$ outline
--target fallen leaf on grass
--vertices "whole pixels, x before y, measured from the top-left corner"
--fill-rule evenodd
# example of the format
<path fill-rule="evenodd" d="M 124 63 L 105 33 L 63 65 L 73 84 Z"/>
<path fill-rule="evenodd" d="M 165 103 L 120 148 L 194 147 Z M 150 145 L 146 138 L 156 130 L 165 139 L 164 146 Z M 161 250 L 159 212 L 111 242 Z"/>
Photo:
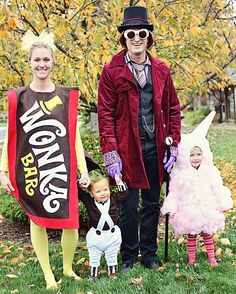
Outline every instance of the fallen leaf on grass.
<path fill-rule="evenodd" d="M 0 241 L 0 248 L 4 247 L 5 245 L 3 241 Z"/>
<path fill-rule="evenodd" d="M 207 251 L 204 245 L 202 246 L 201 247 L 201 251 L 203 252 L 207 252 Z"/>
<path fill-rule="evenodd" d="M 76 263 L 76 265 L 84 264 L 86 260 L 86 258 L 80 258 Z"/>
<path fill-rule="evenodd" d="M 34 250 L 32 245 L 25 245 L 24 247 L 24 251 L 32 252 Z"/>
<path fill-rule="evenodd" d="M 6 257 L 2 258 L 0 258 L 0 263 L 3 263 L 4 264 L 6 260 Z"/>
<path fill-rule="evenodd" d="M 194 279 L 193 277 L 189 277 L 187 280 L 188 283 L 193 283 Z"/>
<path fill-rule="evenodd" d="M 132 285 L 141 285 L 143 282 L 143 278 L 141 277 L 137 278 L 131 278 L 130 283 Z"/>
<path fill-rule="evenodd" d="M 222 248 L 219 247 L 219 249 L 218 247 L 215 253 L 216 256 L 219 257 L 222 255 Z"/>
<path fill-rule="evenodd" d="M 225 254 L 229 256 L 233 255 L 233 252 L 230 248 L 226 248 L 225 250 Z"/>
<path fill-rule="evenodd" d="M 17 289 L 15 289 L 10 292 L 12 294 L 19 293 L 19 290 Z"/>
<path fill-rule="evenodd" d="M 21 260 L 25 258 L 26 257 L 22 254 L 21 253 L 18 257 L 19 260 Z"/>
<path fill-rule="evenodd" d="M 85 292 L 76 292 L 76 294 L 85 294 Z"/>
<path fill-rule="evenodd" d="M 26 264 L 25 262 L 20 262 L 16 265 L 18 265 L 18 267 L 23 268 L 27 265 Z"/>
<path fill-rule="evenodd" d="M 79 272 L 79 274 L 82 274 L 86 272 L 87 270 L 87 268 L 83 268 L 85 269 L 80 269 Z"/>
<path fill-rule="evenodd" d="M 82 250 L 87 251 L 88 251 L 88 249 L 86 245 L 82 248 Z"/>
<path fill-rule="evenodd" d="M 220 241 L 223 245 L 230 245 L 231 244 L 229 239 L 227 238 L 221 238 Z"/>
<path fill-rule="evenodd" d="M 108 272 L 104 269 L 100 269 L 100 273 L 103 274 L 107 273 Z"/>
<path fill-rule="evenodd" d="M 12 258 L 11 261 L 12 264 L 17 264 L 20 260 L 24 259 L 24 257 L 21 253 L 19 256 L 19 257 Z"/>
<path fill-rule="evenodd" d="M 7 274 L 6 276 L 9 278 L 18 278 L 18 276 L 14 274 Z"/>
<path fill-rule="evenodd" d="M 11 249 L 9 247 L 5 247 L 5 250 L 4 248 L 3 253 L 12 253 Z"/>
<path fill-rule="evenodd" d="M 157 271 L 159 272 L 163 272 L 166 268 L 167 267 L 163 265 L 163 266 L 158 267 Z"/>
<path fill-rule="evenodd" d="M 177 278 L 179 278 L 183 275 L 180 273 L 176 273 L 175 276 Z"/>
<path fill-rule="evenodd" d="M 217 233 L 213 235 L 213 238 L 214 242 L 218 242 L 220 237 L 220 233 Z"/>
<path fill-rule="evenodd" d="M 27 286 L 30 288 L 33 288 L 37 286 L 35 284 L 31 284 Z"/>
<path fill-rule="evenodd" d="M 12 264 L 15 264 L 19 262 L 19 258 L 12 258 L 11 261 Z"/>
<path fill-rule="evenodd" d="M 185 243 L 185 239 L 186 238 L 182 237 L 178 239 L 178 244 L 180 245 Z"/>
<path fill-rule="evenodd" d="M 26 260 L 27 264 L 29 262 L 35 262 L 35 264 L 38 260 L 37 257 L 31 257 Z"/>

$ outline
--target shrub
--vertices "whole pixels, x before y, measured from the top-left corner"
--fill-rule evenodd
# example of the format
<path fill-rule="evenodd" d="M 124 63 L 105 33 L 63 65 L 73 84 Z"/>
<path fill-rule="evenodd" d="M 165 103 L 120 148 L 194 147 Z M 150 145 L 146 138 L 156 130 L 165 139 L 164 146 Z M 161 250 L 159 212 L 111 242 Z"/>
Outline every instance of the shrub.
<path fill-rule="evenodd" d="M 102 170 L 101 169 L 101 173 L 105 174 L 105 169 L 103 161 L 103 157 L 100 148 L 99 138 L 98 134 L 94 133 L 83 132 L 85 133 L 83 134 L 82 135 L 82 141 L 84 149 L 87 151 L 100 166 Z M 87 230 L 88 230 L 89 226 L 89 220 L 87 212 L 85 207 L 83 203 L 79 201 L 79 212 L 80 228 Z"/>
<path fill-rule="evenodd" d="M 104 163 L 103 158 L 100 147 L 99 138 L 98 134 L 94 133 L 87 133 L 82 136 L 82 141 L 84 149 L 89 153 L 100 166 L 102 168 L 102 172 L 106 173 L 105 172 Z"/>
<path fill-rule="evenodd" d="M 27 223 L 28 219 L 28 218 L 21 206 L 14 197 L 9 194 L 9 193 L 2 189 L 0 189 L 0 214 L 4 217 L 10 220 L 17 220 L 24 223 L 24 222 Z"/>
<path fill-rule="evenodd" d="M 202 107 L 195 111 L 191 111 L 186 113 L 185 116 L 184 120 L 189 124 L 193 126 L 194 125 L 198 124 L 209 114 L 210 110 L 208 107 Z"/>

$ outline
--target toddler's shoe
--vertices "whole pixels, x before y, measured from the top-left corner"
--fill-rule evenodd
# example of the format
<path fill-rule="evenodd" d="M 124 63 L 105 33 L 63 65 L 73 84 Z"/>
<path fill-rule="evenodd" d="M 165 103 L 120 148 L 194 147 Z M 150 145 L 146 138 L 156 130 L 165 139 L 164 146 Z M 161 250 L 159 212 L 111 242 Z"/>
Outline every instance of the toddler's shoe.
<path fill-rule="evenodd" d="M 117 273 L 114 273 L 109 275 L 109 279 L 113 279 L 111 280 L 117 279 Z"/>
<path fill-rule="evenodd" d="M 99 276 L 90 276 L 89 279 L 90 282 L 96 282 L 99 278 Z"/>
<path fill-rule="evenodd" d="M 210 266 L 214 268 L 219 266 L 218 265 L 218 264 L 215 258 L 213 258 L 209 260 L 210 264 Z"/>
<path fill-rule="evenodd" d="M 190 260 L 188 259 L 186 264 L 188 265 L 186 266 L 194 266 L 196 264 L 196 260 Z"/>

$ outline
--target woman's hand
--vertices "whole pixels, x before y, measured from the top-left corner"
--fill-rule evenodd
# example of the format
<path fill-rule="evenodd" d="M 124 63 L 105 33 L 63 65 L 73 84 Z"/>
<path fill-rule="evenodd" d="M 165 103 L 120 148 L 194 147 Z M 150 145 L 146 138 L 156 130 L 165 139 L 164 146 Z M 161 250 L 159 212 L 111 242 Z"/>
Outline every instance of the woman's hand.
<path fill-rule="evenodd" d="M 0 179 L 3 189 L 4 189 L 10 193 L 11 191 L 15 191 L 15 190 L 11 183 L 9 178 L 6 173 L 7 172 L 1 171 L 0 174 Z"/>
<path fill-rule="evenodd" d="M 87 172 L 83 172 L 85 173 L 82 173 L 80 178 L 79 181 L 79 185 L 83 188 L 88 188 L 89 184 L 90 186 L 90 181 L 89 176 Z"/>

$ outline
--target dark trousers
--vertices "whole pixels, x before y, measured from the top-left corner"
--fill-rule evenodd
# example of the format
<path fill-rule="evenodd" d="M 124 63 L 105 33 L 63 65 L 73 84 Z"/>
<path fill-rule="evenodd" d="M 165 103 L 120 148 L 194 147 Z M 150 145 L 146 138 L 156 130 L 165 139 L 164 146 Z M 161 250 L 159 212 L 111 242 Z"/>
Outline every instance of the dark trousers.
<path fill-rule="evenodd" d="M 145 189 L 141 190 L 141 194 L 142 204 L 140 218 L 140 231 L 139 228 L 139 222 L 138 211 L 140 191 L 139 189 L 129 189 L 129 196 L 127 200 L 121 204 L 120 217 L 120 225 L 122 237 L 121 251 L 122 263 L 133 264 L 137 258 L 140 250 L 143 262 L 156 261 L 157 239 L 157 227 L 159 219 L 159 214 L 160 210 L 159 203 L 160 189 L 158 172 L 157 167 L 157 157 L 156 152 L 155 139 L 149 140 L 142 141 L 143 158 L 148 179 L 150 187 L 150 189 Z"/>

